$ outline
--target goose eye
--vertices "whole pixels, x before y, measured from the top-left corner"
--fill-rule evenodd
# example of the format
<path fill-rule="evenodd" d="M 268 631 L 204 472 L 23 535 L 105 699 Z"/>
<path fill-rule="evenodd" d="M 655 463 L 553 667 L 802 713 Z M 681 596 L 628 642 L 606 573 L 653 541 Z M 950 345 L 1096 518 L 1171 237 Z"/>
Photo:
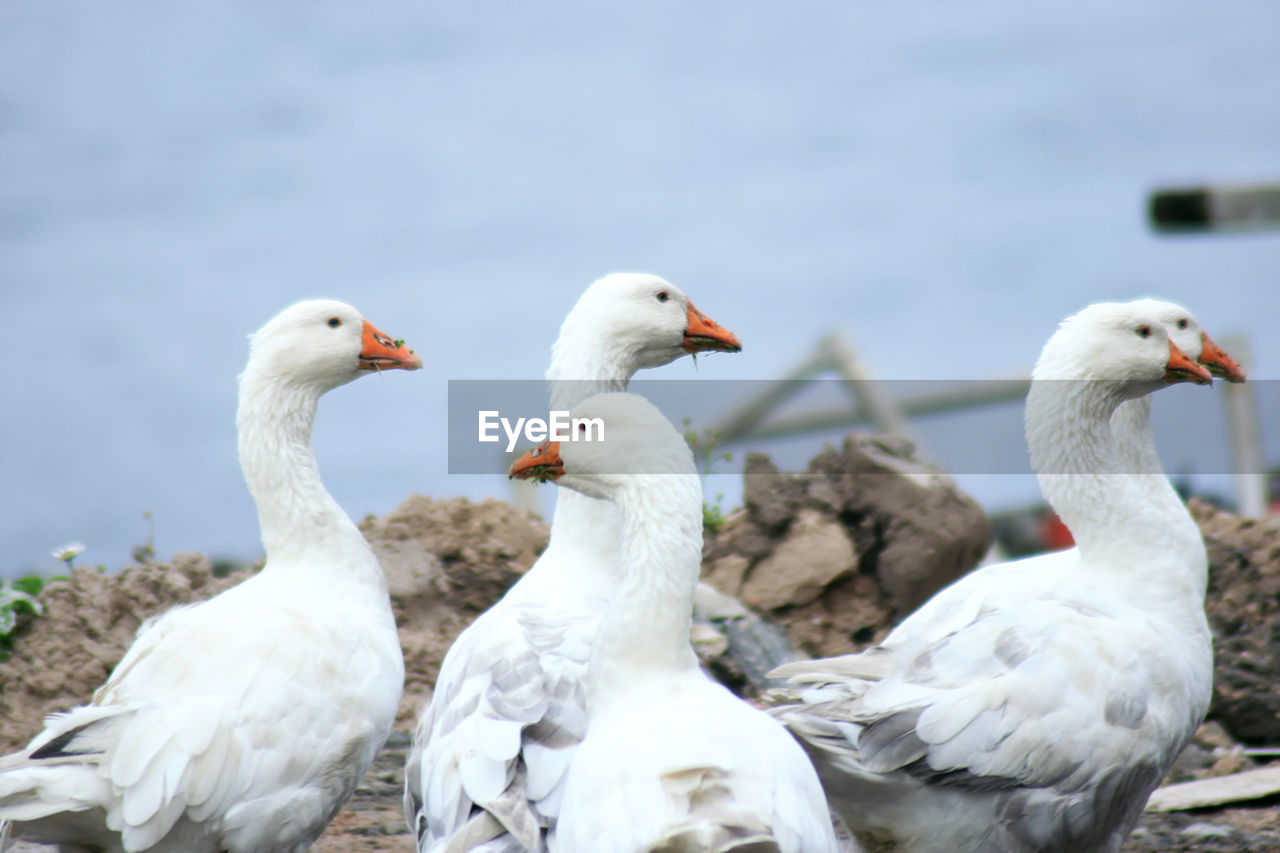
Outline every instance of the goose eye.
<path fill-rule="evenodd" d="M 341 319 L 337 317 L 331 317 L 327 322 L 328 326 L 332 328 L 338 328 L 341 324 Z"/>
<path fill-rule="evenodd" d="M 1182 318 L 1177 321 L 1177 328 L 1184 330 L 1188 328 L 1189 323 L 1186 318 Z"/>
<path fill-rule="evenodd" d="M 1136 331 L 1139 337 L 1144 338 L 1149 338 L 1151 334 L 1151 329 L 1148 325 L 1139 326 Z"/>
<path fill-rule="evenodd" d="M 659 291 L 656 295 L 657 300 L 660 302 L 665 302 L 669 300 L 669 294 L 665 291 Z"/>

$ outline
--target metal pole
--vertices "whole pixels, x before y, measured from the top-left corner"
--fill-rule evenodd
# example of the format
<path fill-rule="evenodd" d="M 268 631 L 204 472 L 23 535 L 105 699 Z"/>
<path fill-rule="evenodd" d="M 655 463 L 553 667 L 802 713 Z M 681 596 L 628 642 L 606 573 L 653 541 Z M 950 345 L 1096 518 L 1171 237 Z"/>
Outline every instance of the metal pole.
<path fill-rule="evenodd" d="M 955 411 L 962 411 L 981 406 L 1025 400 L 1029 384 L 1028 379 L 966 381 L 959 390 L 942 390 L 926 394 L 918 394 L 897 399 L 895 405 L 905 418 L 911 418 Z M 851 428 L 874 420 L 860 409 L 835 409 L 790 417 L 759 427 L 747 434 L 734 435 L 729 441 L 721 440 L 721 444 L 736 443 L 746 439 L 763 440 Z"/>
<path fill-rule="evenodd" d="M 1260 422 L 1253 384 L 1246 382 L 1241 384 L 1226 384 L 1224 399 L 1230 447 L 1234 471 L 1236 496 L 1239 513 L 1247 517 L 1260 518 L 1266 516 L 1268 509 L 1268 482 L 1263 455 Z M 1223 345 L 1248 372 L 1252 362 L 1248 340 L 1242 336 L 1226 336 Z"/>
<path fill-rule="evenodd" d="M 907 420 L 897 405 L 886 397 L 859 360 L 855 350 L 844 335 L 838 331 L 830 334 L 823 340 L 822 345 L 830 354 L 838 371 L 847 383 L 856 404 L 867 409 L 879 429 L 912 441 L 920 452 L 919 443 L 914 440 Z"/>

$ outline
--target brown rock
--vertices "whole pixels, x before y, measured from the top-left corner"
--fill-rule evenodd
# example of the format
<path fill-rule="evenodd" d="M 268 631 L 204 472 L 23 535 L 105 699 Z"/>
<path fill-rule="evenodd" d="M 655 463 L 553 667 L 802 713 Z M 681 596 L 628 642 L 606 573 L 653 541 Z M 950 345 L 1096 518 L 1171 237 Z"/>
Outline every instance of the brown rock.
<path fill-rule="evenodd" d="M 776 533 L 786 528 L 806 501 L 806 485 L 794 478 L 780 473 L 764 453 L 748 452 L 744 467 L 744 483 L 743 496 L 745 508 L 751 520 L 769 532 Z"/>
<path fill-rule="evenodd" d="M 1244 748 L 1231 737 L 1218 722 L 1210 720 L 1201 724 L 1168 773 L 1162 784 L 1173 784 L 1231 774 L 1251 768 L 1255 765 L 1244 752 Z"/>
<path fill-rule="evenodd" d="M 781 474 L 763 454 L 748 455 L 744 486 L 745 510 L 731 515 L 719 534 L 707 538 L 704 549 L 705 579 L 719 590 L 740 597 L 773 620 L 786 626 L 793 644 L 807 654 L 824 655 L 850 652 L 882 637 L 895 622 L 929 596 L 975 566 L 988 547 L 990 528 L 979 505 L 960 491 L 946 474 L 911 457 L 911 444 L 888 438 L 850 435 L 839 450 L 829 448 L 813 460 L 806 474 Z"/>
<path fill-rule="evenodd" d="M 857 553 L 849 536 L 838 522 L 812 509 L 802 509 L 788 527 L 786 536 L 774 551 L 753 566 L 742 587 L 741 598 L 749 605 L 768 610 L 807 604 L 822 595 L 829 584 L 853 574 L 858 568 Z"/>
<path fill-rule="evenodd" d="M 849 435 L 840 450 L 828 449 L 811 461 L 810 472 L 824 476 L 844 499 L 842 512 L 858 521 L 855 537 L 861 530 L 863 541 L 872 534 L 882 547 L 875 550 L 875 571 L 897 613 L 908 613 L 938 590 L 973 568 L 985 553 L 990 543 L 990 526 L 980 506 L 958 488 L 946 473 L 913 457 L 910 443 L 877 436 Z M 859 541 L 861 551 L 868 547 Z"/>
<path fill-rule="evenodd" d="M 774 617 L 787 625 L 792 645 L 812 656 L 820 657 L 860 650 L 881 640 L 896 622 L 893 609 L 886 603 L 883 593 L 873 576 L 859 574 L 831 586 L 818 600 Z"/>
<path fill-rule="evenodd" d="M 707 560 L 714 561 L 723 556 L 732 554 L 753 561 L 772 553 L 777 543 L 777 535 L 768 532 L 753 521 L 744 509 L 729 514 L 718 534 L 704 538 L 704 565 Z"/>
<path fill-rule="evenodd" d="M 703 576 L 704 580 L 718 590 L 732 596 L 738 596 L 747 570 L 750 566 L 750 559 L 740 554 L 730 553 L 708 563 L 704 561 Z"/>

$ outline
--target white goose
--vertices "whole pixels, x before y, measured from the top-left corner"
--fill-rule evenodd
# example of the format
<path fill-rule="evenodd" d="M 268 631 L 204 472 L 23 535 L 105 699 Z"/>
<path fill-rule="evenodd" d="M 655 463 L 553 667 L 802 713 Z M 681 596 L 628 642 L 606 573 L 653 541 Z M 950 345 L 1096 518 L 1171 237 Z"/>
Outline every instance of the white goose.
<path fill-rule="evenodd" d="M 619 573 L 620 516 L 612 504 L 565 491 L 558 498 L 549 545 L 528 573 L 496 604 L 459 635 L 443 661 L 432 699 L 419 721 L 406 769 L 405 817 L 422 853 L 440 850 L 541 851 L 546 831 L 556 814 L 565 771 L 586 727 L 584 677 L 596 627 L 612 596 Z M 590 285 L 564 320 L 549 369 L 552 409 L 567 410 L 593 393 L 624 389 L 636 370 L 663 365 L 691 352 L 740 350 L 737 338 L 698 311 L 678 288 L 651 274 L 613 274 Z"/>
<path fill-rule="evenodd" d="M 1115 444 L 1110 422 L 1118 406 L 1174 381 L 1210 382 L 1210 374 L 1179 351 L 1149 305 L 1094 305 L 1065 321 L 1045 347 L 1034 373 L 1026 410 L 1028 443 L 1044 494 L 1080 543 L 1070 571 L 1037 571 L 1035 561 L 1021 561 L 1026 571 L 987 572 L 988 583 L 966 579 L 939 594 L 947 606 L 928 602 L 870 654 L 787 666 L 784 672 L 813 685 L 794 703 L 773 710 L 810 749 L 832 806 L 863 841 L 879 849 L 913 851 L 1115 851 L 1136 822 L 1146 799 L 1203 717 L 1211 694 L 1212 646 L 1203 607 L 1207 566 L 1200 534 L 1179 501 L 1152 500 L 1158 475 L 1136 475 Z M 879 665 L 876 682 L 858 675 Z"/>
<path fill-rule="evenodd" d="M 1026 587 L 1031 594 L 1051 586 L 1059 574 L 1073 572 L 1079 559 L 1079 549 L 1073 548 L 979 568 L 940 591 L 894 629 L 882 644 L 863 655 L 843 656 L 840 665 L 845 673 L 873 679 L 889 666 L 888 650 L 908 650 L 967 624 L 980 607 L 987 593 L 997 585 Z M 1149 476 L 1134 478 L 1154 504 L 1165 507 L 1172 524 L 1174 519 L 1188 538 L 1195 536 L 1180 499 L 1164 474 L 1150 422 L 1151 399 L 1150 395 L 1122 402 L 1110 420 L 1115 446 L 1126 471 Z M 1140 299 L 1125 304 L 1159 322 L 1177 347 L 1204 366 L 1212 374 L 1234 383 L 1245 381 L 1244 371 L 1222 348 L 1212 341 L 1193 315 L 1185 307 L 1167 301 Z M 804 662 L 779 668 L 782 675 L 815 670 L 813 663 Z"/>
<path fill-rule="evenodd" d="M 267 560 L 261 572 L 204 603 L 171 610 L 140 631 L 139 637 L 89 704 L 49 718 L 45 730 L 22 752 L 0 759 L 0 817 L 16 835 L 77 850 L 281 853 L 308 848 L 349 797 L 391 729 L 403 683 L 403 661 L 382 569 L 356 527 L 323 487 L 310 446 L 311 424 L 322 393 L 381 368 L 421 368 L 421 358 L 376 330 L 352 307 L 335 301 L 307 301 L 284 310 L 252 337 L 250 359 L 240 379 L 238 422 L 241 466 L 258 510 Z"/>
<path fill-rule="evenodd" d="M 574 408 L 574 417 L 602 419 L 605 441 L 547 443 L 522 457 L 511 467 L 511 477 L 552 480 L 589 496 L 614 501 L 622 515 L 621 575 L 615 597 L 596 635 L 587 678 L 589 724 L 567 774 L 561 812 L 549 840 L 549 849 L 566 853 L 636 853 L 640 851 L 777 851 L 781 853 L 826 853 L 837 849 L 821 785 L 804 752 L 777 723 L 703 674 L 689 640 L 694 591 L 700 571 L 702 544 L 702 490 L 689 447 L 663 415 L 643 398 L 628 394 L 601 394 Z"/>

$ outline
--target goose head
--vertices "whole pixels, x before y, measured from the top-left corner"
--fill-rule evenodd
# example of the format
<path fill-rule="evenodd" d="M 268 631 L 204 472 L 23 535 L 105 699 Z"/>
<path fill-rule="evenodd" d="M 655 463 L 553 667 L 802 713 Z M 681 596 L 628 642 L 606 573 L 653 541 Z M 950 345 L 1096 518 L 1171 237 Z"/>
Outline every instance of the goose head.
<path fill-rule="evenodd" d="M 676 474 L 697 478 L 697 470 L 688 444 L 663 414 L 644 397 L 626 393 L 603 393 L 589 398 L 571 410 L 571 436 L 558 441 L 548 441 L 523 455 L 512 464 L 508 475 L 514 479 L 552 481 L 596 498 L 613 499 L 636 480 L 635 474 Z"/>
<path fill-rule="evenodd" d="M 1193 315 L 1184 307 L 1171 302 L 1152 299 L 1140 299 L 1127 304 L 1138 310 L 1148 313 L 1165 328 L 1170 338 L 1182 351 L 1205 367 L 1212 375 L 1233 383 L 1245 382 L 1246 376 L 1241 366 L 1210 338 Z"/>
<path fill-rule="evenodd" d="M 1123 399 L 1135 398 L 1176 382 L 1212 383 L 1212 375 L 1177 346 L 1155 312 L 1141 305 L 1110 303 L 1097 303 L 1066 319 L 1044 347 L 1033 374 L 1035 380 L 1080 380 L 1103 383 Z"/>
<path fill-rule="evenodd" d="M 310 300 L 294 304 L 277 315 L 251 337 L 249 366 L 245 372 L 279 378 L 326 391 L 351 381 L 365 373 L 388 369 L 416 370 L 422 367 L 422 359 L 400 341 L 396 341 L 375 328 L 352 306 L 333 300 Z"/>
<path fill-rule="evenodd" d="M 548 379 L 584 379 L 591 366 L 565 363 L 585 359 L 614 367 L 628 377 L 637 370 L 665 365 L 687 354 L 711 351 L 738 352 L 741 346 L 736 336 L 701 312 L 680 289 L 655 274 L 615 273 L 595 281 L 581 296 L 565 320 L 553 350 L 553 367 Z"/>

